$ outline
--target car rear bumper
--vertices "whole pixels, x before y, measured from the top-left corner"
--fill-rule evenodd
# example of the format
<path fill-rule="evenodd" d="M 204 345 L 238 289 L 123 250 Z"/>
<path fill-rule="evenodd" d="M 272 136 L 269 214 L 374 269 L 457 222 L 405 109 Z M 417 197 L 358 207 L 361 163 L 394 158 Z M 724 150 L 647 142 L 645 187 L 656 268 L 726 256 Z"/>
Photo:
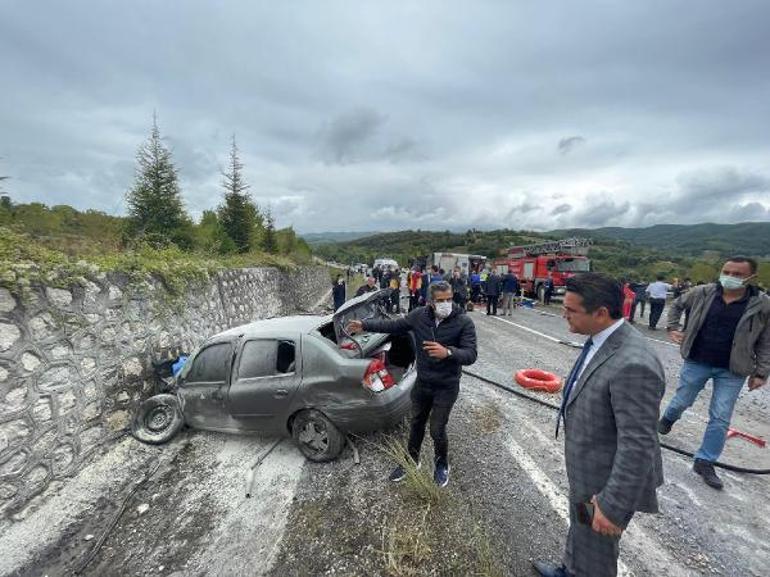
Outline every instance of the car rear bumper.
<path fill-rule="evenodd" d="M 368 393 L 366 403 L 359 403 L 329 411 L 328 415 L 338 428 L 347 432 L 367 432 L 386 429 L 392 427 L 401 421 L 409 412 L 411 408 L 411 392 L 415 383 L 417 374 L 414 368 L 405 374 L 398 384 L 384 391 L 377 393 Z"/>

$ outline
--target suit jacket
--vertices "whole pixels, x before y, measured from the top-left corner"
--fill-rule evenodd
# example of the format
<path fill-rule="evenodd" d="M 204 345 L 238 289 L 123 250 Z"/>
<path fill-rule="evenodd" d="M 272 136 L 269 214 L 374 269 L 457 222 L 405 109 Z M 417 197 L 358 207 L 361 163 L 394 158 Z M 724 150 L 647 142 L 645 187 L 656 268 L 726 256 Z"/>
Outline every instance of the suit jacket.
<path fill-rule="evenodd" d="M 638 331 L 624 322 L 604 343 L 587 365 L 573 388 L 565 410 L 565 456 L 570 489 L 570 499 L 573 503 L 589 501 L 596 494 L 602 512 L 616 525 L 624 528 L 634 511 L 658 512 L 656 489 L 663 483 L 662 462 L 657 429 L 660 406 L 665 386 L 665 376 L 661 362 Z"/>

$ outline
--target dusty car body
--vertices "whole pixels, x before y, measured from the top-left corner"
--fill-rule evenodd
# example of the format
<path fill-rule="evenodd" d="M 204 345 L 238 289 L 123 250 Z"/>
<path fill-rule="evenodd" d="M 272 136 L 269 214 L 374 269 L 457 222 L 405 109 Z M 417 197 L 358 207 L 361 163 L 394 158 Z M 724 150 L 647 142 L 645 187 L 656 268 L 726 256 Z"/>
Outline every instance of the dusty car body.
<path fill-rule="evenodd" d="M 334 459 L 344 447 L 345 433 L 370 431 L 386 428 L 400 421 L 410 409 L 410 393 L 416 378 L 414 347 L 411 336 L 364 333 L 353 336 L 345 333 L 344 326 L 350 319 L 387 316 L 387 291 L 377 291 L 349 301 L 332 316 L 291 316 L 258 321 L 230 329 L 209 338 L 189 359 L 177 377 L 174 395 L 176 404 L 182 421 L 193 428 L 235 433 L 252 432 L 293 436 L 304 454 L 310 459 L 320 461 Z M 154 397 L 145 402 L 150 405 L 148 412 L 140 409 L 134 428 L 138 438 L 153 443 L 166 436 L 174 402 L 161 403 Z"/>

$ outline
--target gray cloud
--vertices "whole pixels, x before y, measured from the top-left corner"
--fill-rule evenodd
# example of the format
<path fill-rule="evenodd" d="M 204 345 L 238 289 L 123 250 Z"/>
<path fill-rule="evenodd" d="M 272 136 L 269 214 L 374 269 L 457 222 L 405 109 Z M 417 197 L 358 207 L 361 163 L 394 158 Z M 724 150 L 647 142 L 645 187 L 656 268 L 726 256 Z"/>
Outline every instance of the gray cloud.
<path fill-rule="evenodd" d="M 554 216 L 566 213 L 572 210 L 572 206 L 568 203 L 563 203 L 555 207 L 551 210 L 550 214 Z"/>
<path fill-rule="evenodd" d="M 195 215 L 220 203 L 219 167 L 226 162 L 230 135 L 236 132 L 252 193 L 259 203 L 273 206 L 279 225 L 292 223 L 300 230 L 496 227 L 516 225 L 509 215 L 524 215 L 526 228 L 545 229 L 563 226 L 770 219 L 768 123 L 770 103 L 770 37 L 766 32 L 770 6 L 765 0 L 747 0 L 725 12 L 722 0 L 699 1 L 698 10 L 667 1 L 565 6 L 556 12 L 538 4 L 440 2 L 429 0 L 418 5 L 326 3 L 214 3 L 190 0 L 181 12 L 173 3 L 139 0 L 129 3 L 40 0 L 0 3 L 0 127 L 0 173 L 14 177 L 2 184 L 16 201 L 37 201 L 123 213 L 123 194 L 131 186 L 135 150 L 147 136 L 154 108 L 158 110 L 161 131 L 173 149 L 187 206 Z"/>
<path fill-rule="evenodd" d="M 581 136 L 572 136 L 570 137 L 562 138 L 558 143 L 557 148 L 560 154 L 565 155 L 572 151 L 575 148 L 585 143 L 586 139 Z"/>

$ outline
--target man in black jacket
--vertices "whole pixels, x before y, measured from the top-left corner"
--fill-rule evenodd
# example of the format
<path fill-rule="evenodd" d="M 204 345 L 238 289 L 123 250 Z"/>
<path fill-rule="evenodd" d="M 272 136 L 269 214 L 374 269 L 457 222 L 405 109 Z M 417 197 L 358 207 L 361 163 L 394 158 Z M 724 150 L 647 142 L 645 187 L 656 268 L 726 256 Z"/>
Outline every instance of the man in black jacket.
<path fill-rule="evenodd" d="M 406 316 L 396 319 L 351 320 L 346 330 L 351 333 L 366 331 L 395 334 L 412 332 L 416 343 L 417 379 L 411 395 L 413 414 L 408 449 L 409 455 L 418 466 L 421 445 L 424 437 L 426 424 L 430 418 L 430 433 L 434 443 L 435 455 L 434 482 L 442 487 L 447 485 L 449 478 L 447 424 L 450 413 L 459 393 L 459 384 L 462 365 L 472 365 L 477 359 L 476 331 L 473 322 L 460 307 L 453 303 L 453 295 L 451 287 L 445 280 L 430 285 L 430 305 L 416 308 Z M 396 482 L 403 480 L 407 473 L 400 464 L 390 475 L 390 480 Z"/>

